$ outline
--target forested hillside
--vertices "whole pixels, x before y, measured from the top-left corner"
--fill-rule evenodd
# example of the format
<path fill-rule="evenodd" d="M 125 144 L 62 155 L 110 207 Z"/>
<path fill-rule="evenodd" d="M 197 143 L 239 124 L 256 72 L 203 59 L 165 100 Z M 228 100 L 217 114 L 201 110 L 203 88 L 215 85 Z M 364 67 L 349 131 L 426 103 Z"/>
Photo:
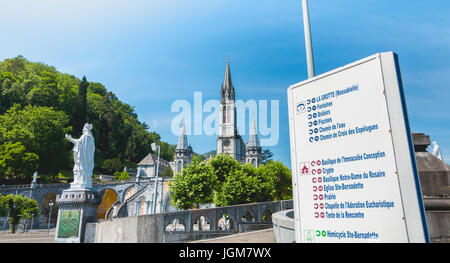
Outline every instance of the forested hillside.
<path fill-rule="evenodd" d="M 30 62 L 21 56 L 10 59 L 6 59 L 0 63 L 0 181 L 30 181 L 34 170 L 38 171 L 42 178 L 46 176 L 47 180 L 55 181 L 59 173 L 72 170 L 73 161 L 71 148 L 72 144 L 63 138 L 65 133 L 69 133 L 78 138 L 85 122 L 92 123 L 96 146 L 96 163 L 95 174 L 104 173 L 111 174 L 126 165 L 130 166 L 138 162 L 151 151 L 151 142 L 158 142 L 161 146 L 161 157 L 169 161 L 173 160 L 175 146 L 160 141 L 159 133 L 149 131 L 149 127 L 143 122 L 139 121 L 133 107 L 119 100 L 115 94 L 107 90 L 101 83 L 89 82 L 84 76 L 81 80 L 72 75 L 59 72 L 53 67 L 42 63 Z"/>

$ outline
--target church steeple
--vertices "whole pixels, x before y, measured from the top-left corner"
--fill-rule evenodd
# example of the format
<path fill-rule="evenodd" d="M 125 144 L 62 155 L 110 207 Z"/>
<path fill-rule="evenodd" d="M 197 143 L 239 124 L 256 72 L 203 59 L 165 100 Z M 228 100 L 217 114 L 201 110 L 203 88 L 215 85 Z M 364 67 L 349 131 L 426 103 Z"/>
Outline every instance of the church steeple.
<path fill-rule="evenodd" d="M 219 109 L 218 137 L 217 144 L 217 154 L 228 154 L 240 162 L 245 162 L 245 145 L 237 130 L 236 104 L 235 103 L 235 90 L 231 78 L 230 65 L 228 57 L 227 60 L 224 79 L 221 89 L 221 99 Z"/>
<path fill-rule="evenodd" d="M 258 137 L 256 126 L 254 118 L 252 118 L 250 129 L 249 140 L 248 144 L 247 142 L 247 147 L 260 147 Z"/>
<path fill-rule="evenodd" d="M 262 149 L 259 143 L 256 126 L 254 118 L 252 118 L 252 122 L 251 123 L 249 141 L 246 146 L 246 163 L 250 163 L 255 167 L 259 167 L 261 163 L 262 157 Z"/>
<path fill-rule="evenodd" d="M 224 81 L 221 90 L 221 101 L 223 102 L 226 100 L 235 100 L 235 94 L 234 85 L 233 87 L 231 76 L 229 63 L 229 59 L 227 56 L 227 62 L 226 67 Z"/>
<path fill-rule="evenodd" d="M 186 150 L 188 149 L 188 145 L 187 138 L 185 131 L 185 123 L 183 119 L 182 127 L 180 131 L 179 137 L 178 139 L 178 143 L 176 149 L 182 150 Z"/>
<path fill-rule="evenodd" d="M 183 119 L 183 121 L 182 128 L 181 128 L 176 149 L 175 150 L 175 161 L 174 159 L 175 167 L 175 174 L 176 174 L 180 173 L 185 166 L 192 160 L 193 151 L 191 146 L 188 143 L 188 142 L 185 129 L 185 123 Z"/>

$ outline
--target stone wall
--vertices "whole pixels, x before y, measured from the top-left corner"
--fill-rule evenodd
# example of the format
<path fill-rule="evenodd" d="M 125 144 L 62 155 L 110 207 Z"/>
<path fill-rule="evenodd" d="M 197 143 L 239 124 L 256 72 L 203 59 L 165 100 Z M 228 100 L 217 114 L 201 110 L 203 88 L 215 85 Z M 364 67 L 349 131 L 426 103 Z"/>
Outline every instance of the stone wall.
<path fill-rule="evenodd" d="M 432 241 L 446 239 L 450 238 L 450 170 L 447 164 L 430 153 L 426 150 L 431 143 L 430 137 L 422 133 L 414 133 L 413 137 L 415 152 L 417 166 L 419 174 L 421 188 L 425 209 L 429 235 Z"/>

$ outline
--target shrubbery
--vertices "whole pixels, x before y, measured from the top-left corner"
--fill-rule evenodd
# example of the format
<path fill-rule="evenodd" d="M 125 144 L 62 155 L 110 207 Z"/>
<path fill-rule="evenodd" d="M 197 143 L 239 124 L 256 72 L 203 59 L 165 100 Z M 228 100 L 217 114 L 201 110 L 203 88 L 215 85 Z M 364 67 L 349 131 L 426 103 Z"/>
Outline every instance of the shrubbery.
<path fill-rule="evenodd" d="M 230 156 L 226 155 L 218 155 L 208 161 L 202 161 L 199 157 L 194 157 L 191 163 L 186 166 L 180 174 L 176 175 L 170 183 L 170 189 L 173 205 L 179 209 L 184 210 L 199 207 L 200 204 L 206 204 L 213 203 L 217 206 L 224 206 L 267 201 L 283 200 L 292 198 L 292 182 L 291 171 L 279 161 L 268 161 L 257 168 L 249 164 L 242 165 Z"/>

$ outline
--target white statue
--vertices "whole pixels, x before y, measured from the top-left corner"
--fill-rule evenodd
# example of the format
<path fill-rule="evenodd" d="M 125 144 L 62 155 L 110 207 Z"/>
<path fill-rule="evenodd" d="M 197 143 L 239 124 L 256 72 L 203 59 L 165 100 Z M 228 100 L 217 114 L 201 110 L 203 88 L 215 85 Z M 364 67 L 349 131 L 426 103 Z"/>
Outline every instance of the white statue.
<path fill-rule="evenodd" d="M 443 160 L 442 155 L 440 149 L 441 148 L 437 145 L 436 141 L 433 141 L 433 152 L 432 154 L 441 160 Z"/>
<path fill-rule="evenodd" d="M 35 173 L 33 175 L 33 181 L 31 182 L 36 183 L 37 181 L 38 172 L 36 170 Z"/>
<path fill-rule="evenodd" d="M 92 126 L 91 124 L 86 123 L 83 128 L 83 132 L 82 136 L 78 139 L 74 139 L 69 135 L 66 134 L 65 137 L 74 144 L 73 152 L 74 158 L 74 166 L 73 170 L 74 176 L 74 180 L 71 184 L 71 188 L 92 189 L 92 175 L 94 167 L 94 157 L 95 147 L 94 138 L 91 132 Z"/>

